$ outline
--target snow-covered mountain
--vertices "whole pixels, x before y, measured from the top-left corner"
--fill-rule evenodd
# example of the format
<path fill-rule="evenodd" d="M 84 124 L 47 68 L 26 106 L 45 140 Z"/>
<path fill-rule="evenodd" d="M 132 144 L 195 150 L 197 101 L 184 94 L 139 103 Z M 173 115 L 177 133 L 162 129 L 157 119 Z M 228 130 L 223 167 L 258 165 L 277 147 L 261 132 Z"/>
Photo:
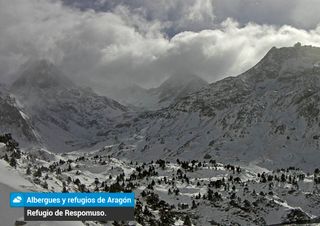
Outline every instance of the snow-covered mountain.
<path fill-rule="evenodd" d="M 140 98 L 152 110 L 150 103 L 159 103 L 153 107 L 162 109 L 150 112 L 124 114 L 127 108 L 112 100 L 97 95 L 89 89 L 80 88 L 76 86 L 51 64 L 45 61 L 29 64 L 21 70 L 19 79 L 12 85 L 11 90 L 17 100 L 17 104 L 30 119 L 32 131 L 36 131 L 42 143 L 51 150 L 62 151 L 74 149 L 85 146 L 91 146 L 102 141 L 106 144 L 118 144 L 109 152 L 115 156 L 143 160 L 152 160 L 156 158 L 174 159 L 178 157 L 186 159 L 201 159 L 209 155 L 221 161 L 247 163 L 253 161 L 267 167 L 289 166 L 293 165 L 305 168 L 318 167 L 320 136 L 319 130 L 320 96 L 320 48 L 297 45 L 293 47 L 281 48 L 272 48 L 258 64 L 246 72 L 236 77 L 229 77 L 204 87 L 205 82 L 194 76 L 175 76 L 169 79 L 159 87 L 148 91 L 150 100 Z M 197 91 L 189 93 L 195 86 Z"/>
<path fill-rule="evenodd" d="M 4 88 L 0 96 L 0 116 L 2 120 L 1 128 L 10 128 L 20 144 L 20 138 L 41 141 L 47 148 L 34 148 L 27 151 L 12 148 L 13 142 L 8 142 L 6 136 L 0 136 L 0 196 L 7 197 L 10 190 L 52 192 L 56 191 L 87 192 L 99 191 L 122 192 L 132 191 L 136 193 L 135 221 L 119 225 L 260 225 L 313 223 L 320 222 L 319 206 L 320 202 L 319 190 L 320 178 L 319 164 L 320 152 L 320 48 L 297 45 L 289 48 L 272 48 L 258 64 L 239 76 L 226 78 L 192 93 L 167 95 L 175 87 L 181 91 L 178 80 L 168 80 L 155 92 L 157 97 L 170 105 L 159 110 L 147 111 L 140 113 L 132 112 L 117 102 L 97 95 L 89 89 L 80 88 L 68 79 L 53 65 L 45 61 L 28 64 L 21 69 L 20 76 L 8 91 Z M 8 225 L 23 214 L 18 212 L 14 217 L 11 209 L 0 206 L 0 218 Z M 112 225 L 112 222 L 73 222 L 73 225 Z M 87 152 L 79 147 L 97 144 L 104 147 Z M 16 224 L 33 226 L 38 224 L 19 219 Z M 54 153 L 47 150 L 62 151 L 73 149 L 78 151 L 60 154 Z M 56 225 L 53 221 L 43 225 Z"/>
<path fill-rule="evenodd" d="M 91 145 L 102 140 L 107 133 L 116 118 L 120 116 L 128 110 L 128 108 L 111 99 L 95 94 L 91 89 L 78 87 L 61 72 L 58 68 L 48 61 L 42 60 L 40 61 L 30 62 L 23 66 L 19 73 L 19 77 L 12 85 L 10 91 L 18 101 L 18 105 L 23 109 L 24 113 L 28 116 L 39 136 L 39 141 L 45 146 L 51 150 L 62 152 L 82 146 Z"/>
<path fill-rule="evenodd" d="M 229 77 L 212 84 L 208 87 L 180 99 L 168 108 L 153 112 L 145 112 L 130 122 L 122 123 L 127 127 L 118 132 L 124 144 L 129 146 L 134 151 L 113 151 L 119 156 L 123 155 L 129 158 L 142 158 L 149 160 L 156 158 L 172 158 L 198 159 L 207 156 L 211 156 L 221 161 L 247 163 L 253 161 L 268 167 L 295 166 L 310 168 L 318 166 L 320 155 L 319 147 L 320 143 L 320 66 L 320 48 L 298 45 L 294 47 L 282 48 L 272 48 L 262 60 L 251 69 L 237 77 Z"/>
<path fill-rule="evenodd" d="M 156 110 L 167 107 L 174 102 L 181 98 L 186 96 L 207 86 L 209 84 L 204 80 L 196 75 L 190 74 L 176 74 L 165 80 L 158 88 L 145 89 L 135 85 L 130 86 L 126 89 L 122 89 L 116 94 L 114 98 L 118 100 L 122 103 L 127 105 L 131 105 L 145 110 Z"/>
<path fill-rule="evenodd" d="M 37 143 L 37 139 L 36 134 L 28 118 L 22 110 L 18 107 L 15 99 L 2 89 L 0 92 L 0 133 L 11 133 L 14 137 L 18 138 L 19 142 L 23 145 L 28 146 L 33 145 Z"/>

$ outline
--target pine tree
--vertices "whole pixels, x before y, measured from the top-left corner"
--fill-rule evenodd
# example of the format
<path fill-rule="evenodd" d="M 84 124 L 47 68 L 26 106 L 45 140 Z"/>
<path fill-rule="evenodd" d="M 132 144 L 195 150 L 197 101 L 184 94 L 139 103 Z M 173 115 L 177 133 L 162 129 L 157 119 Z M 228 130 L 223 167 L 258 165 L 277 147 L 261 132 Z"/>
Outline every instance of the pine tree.
<path fill-rule="evenodd" d="M 79 191 L 82 192 L 86 192 L 86 188 L 85 184 L 80 184 L 79 187 Z"/>
<path fill-rule="evenodd" d="M 17 159 L 20 159 L 21 157 L 21 151 L 17 149 L 18 150 L 13 151 L 13 154 L 12 152 L 11 157 L 13 157 Z"/>
<path fill-rule="evenodd" d="M 196 203 L 193 199 L 192 203 L 192 207 L 190 208 L 195 209 L 197 207 Z"/>
<path fill-rule="evenodd" d="M 29 166 L 26 171 L 26 173 L 27 175 L 31 175 L 31 170 Z"/>
<path fill-rule="evenodd" d="M 186 226 L 191 226 L 192 224 L 192 223 L 189 216 L 187 214 L 186 217 L 185 217 L 183 225 Z"/>
<path fill-rule="evenodd" d="M 11 166 L 15 168 L 16 168 L 17 164 L 17 162 L 15 158 L 13 156 L 10 160 L 10 164 L 9 162 L 10 166 Z"/>
<path fill-rule="evenodd" d="M 75 184 L 79 186 L 81 183 L 80 179 L 78 178 L 77 177 L 74 181 L 74 185 Z"/>
<path fill-rule="evenodd" d="M 45 189 L 48 189 L 48 183 L 45 181 L 43 185 L 44 190 Z"/>
<path fill-rule="evenodd" d="M 9 158 L 7 154 L 7 152 L 4 156 L 4 160 L 7 162 L 9 162 Z"/>
<path fill-rule="evenodd" d="M 42 175 L 42 173 L 41 168 L 38 168 L 37 171 L 34 172 L 33 176 L 36 177 L 41 177 Z"/>
<path fill-rule="evenodd" d="M 143 215 L 150 216 L 152 215 L 150 211 L 146 205 L 143 212 L 145 214 Z"/>
<path fill-rule="evenodd" d="M 234 193 L 232 193 L 230 197 L 230 199 L 236 199 L 236 194 Z"/>
<path fill-rule="evenodd" d="M 208 200 L 212 201 L 213 199 L 213 191 L 210 189 L 208 189 L 207 196 L 208 196 Z"/>
<path fill-rule="evenodd" d="M 58 169 L 57 167 L 56 174 L 59 175 L 63 172 L 61 172 L 61 168 L 59 167 Z"/>
<path fill-rule="evenodd" d="M 62 192 L 64 193 L 68 193 L 68 191 L 66 187 L 67 186 L 63 186 Z"/>

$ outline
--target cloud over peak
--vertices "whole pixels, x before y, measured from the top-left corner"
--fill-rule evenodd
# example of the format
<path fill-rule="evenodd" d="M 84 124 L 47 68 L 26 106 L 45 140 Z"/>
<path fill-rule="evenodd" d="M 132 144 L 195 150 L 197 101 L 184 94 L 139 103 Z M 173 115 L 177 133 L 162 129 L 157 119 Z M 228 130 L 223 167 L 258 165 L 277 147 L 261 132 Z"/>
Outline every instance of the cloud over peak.
<path fill-rule="evenodd" d="M 56 64 L 68 75 L 81 83 L 94 86 L 102 92 L 109 93 L 114 87 L 134 83 L 147 87 L 156 86 L 170 75 L 178 73 L 195 74 L 209 81 L 214 81 L 229 75 L 236 75 L 256 64 L 272 46 L 290 46 L 299 41 L 305 44 L 320 45 L 320 26 L 310 29 L 298 28 L 291 25 L 260 24 L 255 22 L 244 23 L 239 19 L 222 18 L 216 10 L 220 1 L 202 0 L 193 1 L 185 0 L 163 1 L 140 0 L 103 1 L 97 2 L 95 7 L 107 7 L 103 10 L 93 10 L 88 7 L 70 7 L 57 0 L 14 0 L 8 1 L 0 0 L 0 23 L 1 35 L 0 42 L 0 76 L 6 80 L 10 79 L 10 75 L 22 64 L 30 59 L 48 59 Z M 320 3 L 316 3 L 315 9 Z"/>

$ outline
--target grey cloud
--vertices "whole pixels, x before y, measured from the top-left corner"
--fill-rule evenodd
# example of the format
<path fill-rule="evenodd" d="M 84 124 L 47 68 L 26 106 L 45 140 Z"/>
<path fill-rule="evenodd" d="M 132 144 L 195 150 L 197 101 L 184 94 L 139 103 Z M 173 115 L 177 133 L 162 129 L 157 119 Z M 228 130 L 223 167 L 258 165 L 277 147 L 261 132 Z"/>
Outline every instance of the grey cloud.
<path fill-rule="evenodd" d="M 162 32 L 167 23 L 157 20 L 149 20 L 142 16 L 133 12 L 128 7 L 121 5 L 108 12 L 98 12 L 91 10 L 82 11 L 64 6 L 59 1 L 39 0 L 31 0 L 27 1 L 17 0 L 6 1 L 0 0 L 0 27 L 1 31 L 0 46 L 0 76 L 4 78 L 16 70 L 18 66 L 31 58 L 46 58 L 56 63 L 65 73 L 81 83 L 87 85 L 92 85 L 100 91 L 107 93 L 118 87 L 133 83 L 148 87 L 157 85 L 167 77 L 172 74 L 194 73 L 209 81 L 215 81 L 226 76 L 238 74 L 252 66 L 273 46 L 290 46 L 299 40 L 304 44 L 320 45 L 320 27 L 308 31 L 290 26 L 283 26 L 277 27 L 250 23 L 246 25 L 242 25 L 231 19 L 222 22 L 218 27 L 199 31 L 181 31 L 170 38 Z"/>
<path fill-rule="evenodd" d="M 185 30 L 199 31 L 203 29 L 214 27 L 213 0 L 162 0 L 158 1 L 150 0 L 95 0 L 91 1 L 81 0 L 62 0 L 67 5 L 75 6 L 84 10 L 90 8 L 99 11 L 117 11 L 118 8 L 125 7 L 129 11 L 131 15 L 135 15 L 144 18 L 148 21 L 160 21 L 162 25 L 162 30 L 170 36 Z"/>
<path fill-rule="evenodd" d="M 299 28 L 306 29 L 314 29 L 320 23 L 320 5 L 318 0 L 224 0 L 160 0 L 156 1 L 152 0 L 93 0 L 89 1 L 85 0 L 62 0 L 67 5 L 72 5 L 80 8 L 84 10 L 90 8 L 100 11 L 112 11 L 119 6 L 124 6 L 128 8 L 131 13 L 139 15 L 150 21 L 157 20 L 167 24 L 164 30 L 171 36 L 185 30 L 198 31 L 205 29 L 212 29 L 228 18 L 232 18 L 237 21 L 243 26 L 249 22 L 253 22 L 261 25 L 265 24 L 278 26 L 289 25 Z"/>
<path fill-rule="evenodd" d="M 246 24 L 250 22 L 280 26 L 285 25 L 290 25 L 298 28 L 309 29 L 314 29 L 320 23 L 320 14 L 318 13 L 320 9 L 319 1 L 315 0 L 306 1 L 304 0 L 270 0 L 266 1 L 258 0 L 214 0 L 214 13 L 216 16 L 216 22 L 224 21 L 226 18 L 230 17 L 236 20 L 242 24 Z"/>

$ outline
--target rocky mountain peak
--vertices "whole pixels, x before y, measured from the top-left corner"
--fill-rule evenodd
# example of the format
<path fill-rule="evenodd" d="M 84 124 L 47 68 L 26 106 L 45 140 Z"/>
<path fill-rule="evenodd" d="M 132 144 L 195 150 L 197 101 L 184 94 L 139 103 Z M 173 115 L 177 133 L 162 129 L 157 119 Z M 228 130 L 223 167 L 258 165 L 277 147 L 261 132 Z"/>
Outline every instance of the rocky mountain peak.
<path fill-rule="evenodd" d="M 18 78 L 12 85 L 12 89 L 15 90 L 20 89 L 24 87 L 45 89 L 57 87 L 68 87 L 73 86 L 72 82 L 52 63 L 47 60 L 42 59 L 37 61 L 28 62 L 21 67 L 18 74 Z"/>
<path fill-rule="evenodd" d="M 160 102 L 167 101 L 165 100 L 172 99 L 177 99 L 193 92 L 197 91 L 208 84 L 207 82 L 198 76 L 197 76 L 193 74 L 185 73 L 187 74 L 175 74 L 173 75 L 160 85 L 158 88 L 154 89 L 159 95 Z"/>
<path fill-rule="evenodd" d="M 196 81 L 203 84 L 204 85 L 208 84 L 207 82 L 198 76 L 190 73 L 186 73 L 184 74 L 176 73 L 178 74 L 174 74 L 171 76 L 166 80 L 159 86 L 159 89 L 164 89 L 162 88 L 169 87 L 178 86 L 180 87 L 189 84 L 190 82 L 194 82 Z"/>
<path fill-rule="evenodd" d="M 278 48 L 274 47 L 270 49 L 268 53 L 263 57 L 261 61 L 257 63 L 254 67 L 244 73 L 239 77 L 249 82 L 259 82 L 264 81 L 268 79 L 281 79 L 290 77 L 291 78 L 303 75 L 310 75 L 319 74 L 320 70 L 320 48 L 311 46 L 302 46 L 299 42 L 292 47 L 286 47 Z"/>

